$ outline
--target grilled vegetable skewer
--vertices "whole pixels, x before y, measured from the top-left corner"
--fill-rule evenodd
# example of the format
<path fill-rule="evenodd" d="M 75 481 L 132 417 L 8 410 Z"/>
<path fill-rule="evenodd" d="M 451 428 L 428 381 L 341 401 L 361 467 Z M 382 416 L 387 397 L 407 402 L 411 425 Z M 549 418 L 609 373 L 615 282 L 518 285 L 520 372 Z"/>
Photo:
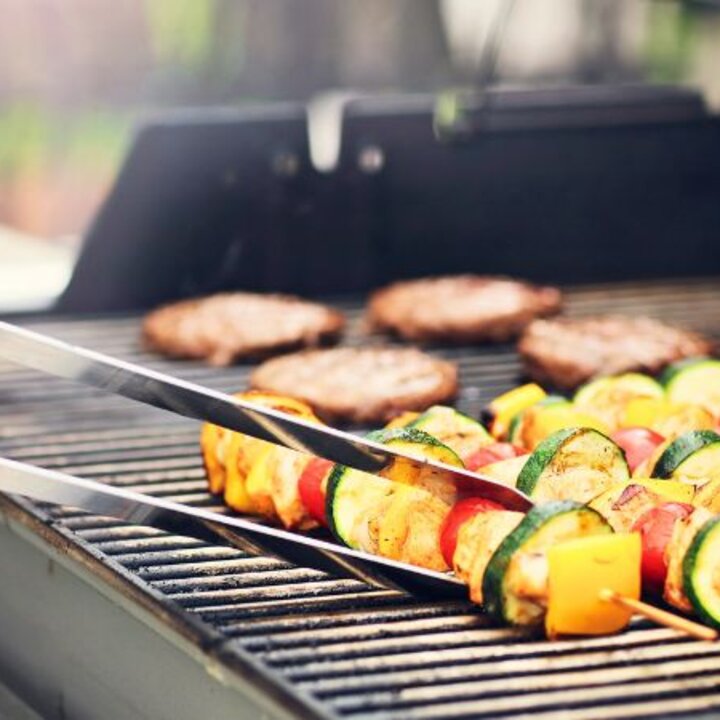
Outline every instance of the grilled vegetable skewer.
<path fill-rule="evenodd" d="M 559 534 L 546 529 L 536 513 L 553 513 L 570 498 L 589 499 L 601 489 L 603 497 L 624 484 L 620 497 L 634 488 L 622 448 L 594 428 L 565 428 L 539 444 L 532 456 L 513 456 L 487 465 L 481 460 L 476 465 L 508 482 L 516 481 L 539 498 L 561 500 L 537 508 L 526 517 L 496 507 L 484 500 L 458 498 L 454 488 L 442 484 L 430 473 L 417 473 L 399 460 L 376 477 L 211 426 L 205 426 L 202 433 L 203 453 L 211 490 L 224 493 L 228 504 L 239 510 L 279 519 L 285 526 L 303 529 L 327 522 L 340 540 L 360 549 L 435 570 L 453 569 L 468 583 L 473 600 L 484 602 L 499 618 L 525 626 L 545 623 L 548 634 L 610 632 L 625 625 L 628 616 L 597 599 L 601 589 L 634 598 L 633 577 L 639 577 L 640 561 L 632 561 L 637 535 L 613 535 L 612 539 L 602 539 L 618 522 L 612 502 L 609 522 L 592 509 L 573 501 L 548 527 L 562 529 Z M 511 445 L 496 442 L 478 422 L 450 408 L 435 407 L 420 415 L 413 413 L 391 423 L 394 428 L 373 434 L 375 441 L 399 445 L 406 452 L 461 466 L 478 458 L 495 459 L 495 453 L 524 452 Z M 579 552 L 573 542 L 586 552 L 600 552 L 603 568 L 616 563 L 615 580 L 592 590 L 588 625 L 559 601 L 563 593 L 550 587 L 562 587 L 563 571 L 572 562 L 552 560 Z M 718 542 L 709 530 L 694 551 L 694 570 L 682 570 L 680 592 L 665 591 L 668 600 L 684 611 L 693 608 L 708 621 L 719 623 L 720 611 L 706 572 L 697 572 L 698 557 L 712 566 L 712 554 L 705 550 Z M 675 468 L 691 469 L 695 483 L 703 469 L 715 464 L 715 434 L 705 431 L 695 443 L 678 438 Z M 316 421 L 309 407 L 300 401 L 270 394 L 255 394 L 247 398 Z M 650 499 L 651 509 L 668 489 L 696 491 L 686 480 L 636 481 L 649 492 L 665 486 Z M 696 532 L 686 533 L 676 554 L 683 566 L 686 551 L 694 541 Z M 715 496 L 715 482 L 700 484 L 707 503 Z M 528 521 L 539 538 L 527 545 L 521 536 L 528 531 Z M 675 569 L 668 579 L 677 577 L 677 560 L 667 563 Z M 448 525 L 454 521 L 454 536 L 448 540 Z M 662 449 L 665 465 L 670 444 Z M 706 453 L 699 460 L 691 456 L 698 451 Z M 471 504 L 475 510 L 461 514 Z M 495 557 L 505 556 L 505 566 Z"/>

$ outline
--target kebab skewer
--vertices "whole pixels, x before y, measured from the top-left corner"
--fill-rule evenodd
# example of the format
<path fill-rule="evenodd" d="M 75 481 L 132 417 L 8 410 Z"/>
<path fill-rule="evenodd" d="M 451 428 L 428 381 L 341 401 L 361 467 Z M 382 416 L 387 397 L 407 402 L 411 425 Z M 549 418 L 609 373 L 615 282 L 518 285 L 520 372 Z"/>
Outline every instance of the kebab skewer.
<path fill-rule="evenodd" d="M 708 428 L 709 409 L 680 400 L 697 398 L 698 377 L 704 385 L 717 383 L 717 361 L 701 361 L 673 371 L 674 403 L 669 414 L 654 379 L 636 373 L 594 381 L 579 391 L 572 402 L 549 399 L 537 385 L 523 386 L 495 400 L 489 408 L 491 436 L 479 423 L 450 408 L 436 407 L 421 415 L 407 413 L 373 438 L 381 442 L 400 444 L 405 452 L 481 470 L 497 479 L 514 483 L 539 500 L 593 500 L 593 508 L 608 511 L 616 530 L 628 530 L 622 520 L 658 504 L 659 500 L 675 493 L 682 500 L 689 500 L 694 486 L 675 481 L 636 480 L 630 487 L 630 467 L 646 470 L 651 459 L 653 471 L 667 479 L 674 471 L 667 457 L 683 460 L 683 474 L 694 470 L 697 481 L 705 472 L 705 463 L 684 456 L 676 447 L 661 446 L 662 454 L 649 457 L 657 445 L 621 426 L 653 406 L 673 436 L 688 426 Z M 447 552 L 448 536 L 458 537 L 458 516 L 471 517 L 467 506 L 484 502 L 479 498 L 458 499 L 453 488 L 440 486 L 432 476 L 420 477 L 398 462 L 379 478 L 257 441 L 208 427 L 203 432 L 203 448 L 212 487 L 217 491 L 225 487 L 226 500 L 238 510 L 278 517 L 288 527 L 306 528 L 318 523 L 328 523 L 340 540 L 358 548 L 440 571 L 454 565 L 452 554 Z M 256 394 L 252 399 L 317 421 L 309 407 L 295 399 Z M 503 537 L 502 529 L 514 514 L 491 514 L 494 537 Z M 716 495 L 713 481 L 701 484 L 697 499 L 712 504 Z M 618 447 L 600 430 L 611 424 L 616 433 L 626 431 Z M 520 438 L 535 450 L 529 458 L 522 449 L 501 440 Z M 485 539 L 468 543 L 468 547 L 495 547 Z M 698 435 L 711 445 L 715 435 L 706 430 Z M 591 427 L 567 427 L 582 420 Z M 462 576 L 462 561 L 455 569 Z M 471 592 L 480 585 L 470 582 Z"/>
<path fill-rule="evenodd" d="M 438 557 L 435 527 L 442 524 L 453 498 L 451 490 L 443 491 L 435 485 L 432 478 L 407 477 L 402 467 L 393 467 L 388 478 L 377 479 L 374 496 L 378 502 L 353 516 L 353 522 L 347 523 L 344 514 L 342 528 L 334 527 L 337 535 L 339 529 L 346 534 L 340 538 L 360 548 L 435 569 L 445 569 Z M 258 493 L 252 477 L 267 477 L 268 472 L 257 472 L 256 467 L 271 467 L 271 453 L 285 454 L 287 458 L 274 458 L 280 466 L 279 476 L 291 478 L 295 473 L 295 482 L 279 484 L 279 489 L 303 485 L 296 481 L 298 469 L 302 480 L 310 469 L 318 490 L 327 479 L 322 470 L 335 475 L 333 501 L 327 503 L 333 512 L 339 495 L 344 501 L 338 504 L 345 507 L 364 504 L 360 500 L 367 502 L 367 483 L 352 482 L 354 471 L 325 468 L 320 464 L 325 461 L 304 459 L 291 451 L 270 445 L 269 454 L 261 453 L 262 462 L 253 464 L 247 475 L 250 501 L 256 505 L 255 510 L 270 514 L 266 500 L 273 498 L 273 492 Z M 424 416 L 418 425 L 427 427 L 447 439 L 461 449 L 467 458 L 487 448 L 489 436 L 475 428 L 482 426 L 449 408 L 442 408 Z M 390 430 L 375 438 L 381 441 L 406 443 L 416 450 L 421 449 L 446 462 L 452 461 L 449 448 L 417 426 L 404 431 Z M 308 492 L 286 493 L 292 502 L 277 503 L 286 508 L 297 504 L 298 496 L 308 496 Z M 586 443 L 587 427 L 582 432 L 567 435 L 578 443 Z M 292 411 L 305 413 L 309 411 L 292 401 Z M 363 489 L 359 498 L 352 494 L 353 484 Z M 353 537 L 351 528 L 362 528 L 362 533 Z M 206 454 L 206 464 L 210 473 L 212 461 Z M 296 521 L 289 518 L 281 516 L 286 525 Z M 315 506 L 314 521 L 322 515 Z M 338 493 L 337 485 L 344 487 L 345 493 Z M 610 480 L 618 480 L 616 476 L 610 473 Z M 218 441 L 215 448 L 215 453 L 222 444 Z M 617 469 L 617 463 L 611 463 L 609 467 Z M 275 488 L 274 497 L 282 497 Z M 277 398 L 269 398 L 268 402 L 277 402 Z M 269 474 L 277 479 L 278 472 Z M 297 525 L 307 520 L 301 518 Z M 244 511 L 253 510 L 243 506 Z M 590 439 L 598 439 L 590 434 Z"/>

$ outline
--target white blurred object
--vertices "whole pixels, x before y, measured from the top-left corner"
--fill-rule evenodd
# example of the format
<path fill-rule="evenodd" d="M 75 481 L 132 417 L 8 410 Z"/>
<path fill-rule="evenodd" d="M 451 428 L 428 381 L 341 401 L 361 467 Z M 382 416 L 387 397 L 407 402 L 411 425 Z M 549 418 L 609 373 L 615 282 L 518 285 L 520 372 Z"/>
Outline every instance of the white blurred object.
<path fill-rule="evenodd" d="M 77 251 L 77 242 L 49 242 L 25 235 L 14 230 L 0 225 L 0 313 L 21 312 L 44 310 L 52 306 L 69 281 Z"/>
<path fill-rule="evenodd" d="M 538 78 L 570 78 L 585 66 L 603 63 L 620 66 L 633 64 L 636 50 L 643 40 L 647 8 L 647 0 L 516 0 L 502 38 L 497 74 L 503 79 L 521 82 Z M 470 73 L 476 72 L 491 26 L 507 0 L 440 0 L 450 48 L 456 63 Z"/>

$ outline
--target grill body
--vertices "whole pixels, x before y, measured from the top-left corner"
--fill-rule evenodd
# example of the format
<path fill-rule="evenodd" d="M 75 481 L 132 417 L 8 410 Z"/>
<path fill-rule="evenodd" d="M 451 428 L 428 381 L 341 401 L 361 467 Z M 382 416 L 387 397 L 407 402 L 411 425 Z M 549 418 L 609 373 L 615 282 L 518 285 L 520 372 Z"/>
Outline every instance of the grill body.
<path fill-rule="evenodd" d="M 414 596 L 355 577 L 343 577 L 302 565 L 297 557 L 270 555 L 239 536 L 230 544 L 216 537 L 203 541 L 3 496 L 0 560 L 3 631 L 0 635 L 0 672 L 47 717 L 198 717 L 246 717 L 383 718 L 543 717 L 593 718 L 701 716 L 720 714 L 720 646 L 691 640 L 637 621 L 626 633 L 613 637 L 552 642 L 530 638 L 506 628 L 493 628 L 470 603 Z M 197 423 L 19 368 L 0 366 L 0 454 L 16 459 L 196 505 L 223 509 L 207 492 L 197 442 Z M 622 312 L 657 316 L 720 337 L 720 281 L 714 278 L 570 288 L 568 313 Z M 227 391 L 244 387 L 249 366 L 213 370 L 194 362 L 168 362 L 147 354 L 140 348 L 138 316 L 37 318 L 27 323 L 39 331 Z M 461 374 L 460 408 L 475 415 L 489 398 L 519 382 L 519 363 L 511 347 L 430 349 L 459 363 Z M 359 302 L 341 302 L 354 318 L 359 313 Z M 346 343 L 363 341 L 352 333 Z"/>

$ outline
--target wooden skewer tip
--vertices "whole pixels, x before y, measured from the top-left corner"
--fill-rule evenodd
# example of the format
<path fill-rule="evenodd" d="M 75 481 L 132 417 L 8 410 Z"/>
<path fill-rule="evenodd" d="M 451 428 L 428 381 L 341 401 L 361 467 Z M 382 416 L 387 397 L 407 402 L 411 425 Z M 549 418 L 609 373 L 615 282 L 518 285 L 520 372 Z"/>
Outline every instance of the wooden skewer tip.
<path fill-rule="evenodd" d="M 623 596 L 610 589 L 606 588 L 599 592 L 600 599 L 605 602 L 612 602 L 625 607 L 663 626 L 677 630 L 700 640 L 713 641 L 718 639 L 718 632 L 706 626 L 636 599 Z"/>

